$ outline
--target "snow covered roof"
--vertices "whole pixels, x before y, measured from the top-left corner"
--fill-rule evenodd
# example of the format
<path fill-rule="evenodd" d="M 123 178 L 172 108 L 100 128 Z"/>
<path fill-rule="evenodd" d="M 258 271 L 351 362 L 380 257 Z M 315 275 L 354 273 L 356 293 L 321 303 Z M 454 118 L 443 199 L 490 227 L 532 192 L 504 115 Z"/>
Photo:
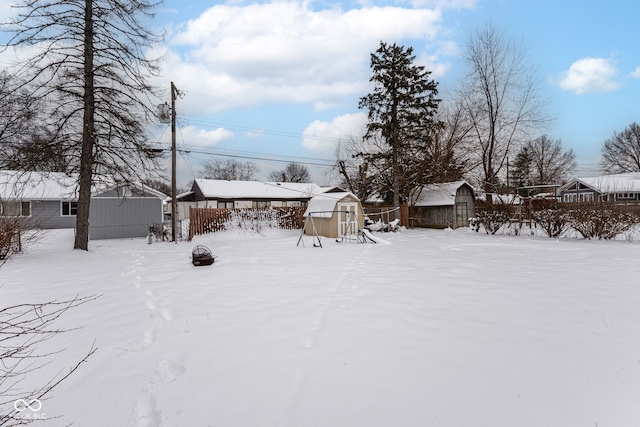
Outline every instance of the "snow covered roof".
<path fill-rule="evenodd" d="M 265 199 L 269 200 L 282 199 L 291 199 L 310 198 L 323 192 L 322 188 L 315 184 L 309 183 L 287 183 L 251 181 L 235 181 L 203 179 L 196 179 L 193 186 L 197 185 L 205 198 L 237 199 L 242 198 Z"/>
<path fill-rule="evenodd" d="M 2 170 L 0 173 L 0 198 L 7 199 L 18 199 L 29 200 L 33 199 L 48 200 L 67 200 L 77 198 L 77 176 L 72 176 L 62 173 L 51 173 L 29 172 Z"/>
<path fill-rule="evenodd" d="M 574 185 L 576 181 L 580 182 L 590 187 L 599 192 L 604 194 L 620 192 L 640 192 L 640 173 L 625 173 L 623 174 L 616 174 L 593 177 L 578 178 L 570 182 L 567 186 L 563 187 L 563 191 Z"/>
<path fill-rule="evenodd" d="M 455 181 L 455 182 L 432 184 L 424 186 L 420 194 L 416 200 L 413 206 L 422 206 L 426 207 L 431 206 L 453 206 L 455 203 L 455 197 L 458 189 L 464 185 L 470 185 L 465 181 Z"/>
<path fill-rule="evenodd" d="M 359 200 L 356 196 L 349 192 L 334 192 L 330 193 L 324 193 L 317 195 L 310 199 L 306 210 L 304 214 L 306 218 L 311 212 L 313 217 L 330 218 L 335 210 L 338 202 L 346 197 L 350 196 L 359 201 Z"/>
<path fill-rule="evenodd" d="M 31 172 L 2 170 L 0 173 L 0 198 L 5 199 L 40 200 L 72 200 L 78 198 L 78 174 L 69 175 L 61 172 Z M 120 185 L 113 183 L 96 184 L 92 188 L 92 194 L 96 195 L 116 188 Z M 131 185 L 141 189 L 145 192 L 160 198 L 164 199 L 166 195 L 143 184 L 136 183 Z"/>

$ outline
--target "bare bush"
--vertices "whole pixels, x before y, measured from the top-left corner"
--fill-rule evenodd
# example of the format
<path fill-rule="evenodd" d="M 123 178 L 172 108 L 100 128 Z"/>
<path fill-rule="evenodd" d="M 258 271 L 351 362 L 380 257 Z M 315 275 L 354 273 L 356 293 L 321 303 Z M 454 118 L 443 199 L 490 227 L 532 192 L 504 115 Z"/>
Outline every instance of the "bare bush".
<path fill-rule="evenodd" d="M 545 233 L 548 237 L 552 238 L 559 237 L 565 233 L 570 227 L 570 218 L 563 210 L 557 209 L 544 209 L 532 213 L 533 220 Z"/>
<path fill-rule="evenodd" d="M 19 229 L 14 222 L 3 217 L 0 217 L 0 262 L 2 262 L 11 256 L 12 254 L 20 251 L 20 236 Z"/>
<path fill-rule="evenodd" d="M 30 230 L 29 224 L 27 222 L 28 218 L 16 216 L 0 216 L 0 266 L 12 255 L 21 252 L 25 244 L 35 241 L 39 234 L 37 231 Z"/>
<path fill-rule="evenodd" d="M 487 234 L 494 234 L 498 231 L 506 224 L 510 223 L 510 213 L 506 208 L 501 210 L 494 210 L 480 211 L 477 215 L 478 222 L 482 224 Z"/>
<path fill-rule="evenodd" d="M 640 222 L 638 215 L 632 212 L 623 212 L 614 208 L 600 208 L 596 207 L 595 209 L 576 209 L 572 210 L 567 213 L 571 226 L 575 230 L 586 239 L 598 238 L 607 240 L 612 239 L 621 234 L 627 231 Z"/>
<path fill-rule="evenodd" d="M 0 426 L 9 426 L 26 425 L 36 419 L 25 416 L 21 411 L 25 410 L 16 403 L 23 402 L 27 405 L 41 399 L 79 368 L 97 349 L 93 344 L 86 355 L 75 365 L 69 368 L 68 372 L 55 375 L 42 385 L 26 389 L 22 385 L 25 379 L 37 373 L 41 374 L 40 370 L 51 362 L 51 359 L 60 351 L 42 350 L 43 343 L 68 330 L 62 329 L 53 324 L 70 309 L 96 299 L 97 294 L 63 301 L 53 301 L 37 304 L 20 304 L 0 309 Z"/>

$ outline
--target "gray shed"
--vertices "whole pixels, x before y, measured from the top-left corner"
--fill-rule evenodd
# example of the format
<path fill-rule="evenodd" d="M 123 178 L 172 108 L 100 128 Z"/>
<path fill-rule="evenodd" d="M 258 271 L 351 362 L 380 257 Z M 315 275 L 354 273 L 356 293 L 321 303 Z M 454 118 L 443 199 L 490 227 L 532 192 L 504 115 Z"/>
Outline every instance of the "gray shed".
<path fill-rule="evenodd" d="M 141 184 L 123 186 L 117 186 L 98 192 L 92 196 L 90 210 L 90 239 L 94 240 L 119 238 L 144 237 L 148 234 L 150 225 L 162 223 L 164 218 L 163 206 L 166 195 Z"/>
<path fill-rule="evenodd" d="M 433 184 L 423 187 L 423 188 L 414 204 L 409 208 L 409 215 L 410 225 L 415 227 L 442 228 L 450 227 L 455 229 L 461 227 L 468 226 L 468 220 L 475 215 L 475 198 L 473 189 L 466 181 L 457 181 L 455 182 Z"/>

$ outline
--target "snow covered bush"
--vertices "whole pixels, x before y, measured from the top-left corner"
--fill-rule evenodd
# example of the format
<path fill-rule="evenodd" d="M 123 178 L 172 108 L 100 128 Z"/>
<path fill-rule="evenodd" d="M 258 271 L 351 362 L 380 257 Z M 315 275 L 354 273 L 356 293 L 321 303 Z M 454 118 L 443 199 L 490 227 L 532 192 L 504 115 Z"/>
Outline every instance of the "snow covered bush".
<path fill-rule="evenodd" d="M 477 217 L 478 222 L 483 226 L 487 234 L 497 234 L 495 233 L 506 224 L 510 223 L 510 215 L 507 209 L 503 209 L 499 210 L 492 210 L 482 211 L 478 212 Z"/>
<path fill-rule="evenodd" d="M 559 209 L 544 209 L 532 213 L 532 216 L 537 226 L 541 228 L 547 236 L 552 238 L 559 237 L 568 229 L 570 228 L 569 221 L 570 219 L 564 211 Z"/>
<path fill-rule="evenodd" d="M 225 222 L 224 227 L 225 230 L 237 229 L 257 232 L 259 233 L 262 228 L 278 228 L 278 213 L 273 209 L 235 209 L 230 211 L 228 221 Z"/>
<path fill-rule="evenodd" d="M 640 222 L 640 219 L 637 214 L 630 212 L 624 212 L 614 208 L 597 208 L 595 209 L 578 209 L 572 210 L 567 213 L 571 227 L 586 239 L 598 238 L 599 239 L 612 239 L 621 234 L 631 229 Z"/>

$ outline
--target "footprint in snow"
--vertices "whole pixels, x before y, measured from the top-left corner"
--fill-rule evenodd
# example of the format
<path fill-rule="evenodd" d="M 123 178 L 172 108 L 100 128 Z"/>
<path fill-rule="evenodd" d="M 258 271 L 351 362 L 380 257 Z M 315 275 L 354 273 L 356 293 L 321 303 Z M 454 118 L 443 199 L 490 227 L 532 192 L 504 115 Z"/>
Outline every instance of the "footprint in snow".
<path fill-rule="evenodd" d="M 164 320 L 169 321 L 173 321 L 174 319 L 174 317 L 172 313 L 169 309 L 162 309 L 161 311 L 161 315 Z"/>
<path fill-rule="evenodd" d="M 143 392 L 135 403 L 129 423 L 129 427 L 156 427 L 160 426 L 161 417 L 160 413 L 157 409 L 155 400 L 151 394 L 147 392 Z"/>
<path fill-rule="evenodd" d="M 186 368 L 180 364 L 167 359 L 164 359 L 159 361 L 151 379 L 148 384 L 147 389 L 149 391 L 175 381 L 186 372 Z"/>

